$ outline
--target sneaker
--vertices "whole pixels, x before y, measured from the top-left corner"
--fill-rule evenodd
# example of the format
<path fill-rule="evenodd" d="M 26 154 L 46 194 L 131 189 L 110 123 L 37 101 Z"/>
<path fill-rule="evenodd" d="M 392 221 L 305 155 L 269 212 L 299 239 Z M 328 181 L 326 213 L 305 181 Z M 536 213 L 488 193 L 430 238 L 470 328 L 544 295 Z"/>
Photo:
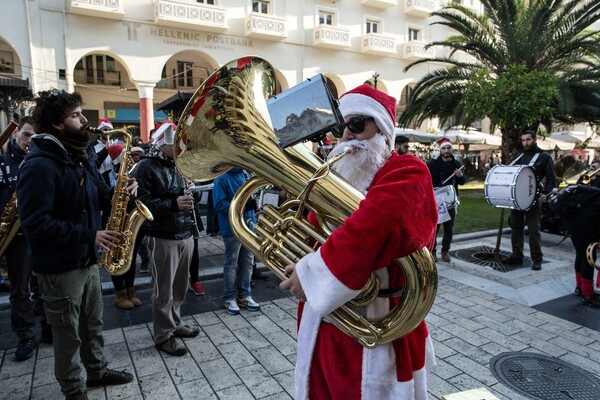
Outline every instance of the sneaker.
<path fill-rule="evenodd" d="M 36 342 L 35 337 L 30 337 L 32 338 L 23 339 L 19 341 L 17 349 L 15 353 L 15 361 L 22 361 L 26 360 L 32 356 L 34 352 L 36 346 Z"/>
<path fill-rule="evenodd" d="M 105 374 L 100 379 L 94 380 L 87 380 L 86 385 L 88 387 L 94 387 L 115 385 L 119 385 L 128 383 L 133 380 L 133 375 L 125 371 L 120 371 L 109 369 L 107 369 Z"/>
<path fill-rule="evenodd" d="M 448 252 L 443 252 L 442 251 L 441 256 L 442 261 L 446 262 L 450 262 L 451 260 L 450 256 L 449 256 Z"/>
<path fill-rule="evenodd" d="M 600 295 L 596 294 L 592 296 L 588 297 L 582 296 L 580 299 L 582 303 L 582 305 L 587 306 L 594 308 L 600 308 Z"/>
<path fill-rule="evenodd" d="M 227 309 L 228 313 L 232 315 L 236 315 L 240 313 L 240 309 L 235 299 L 225 300 L 225 308 Z"/>
<path fill-rule="evenodd" d="M 200 332 L 200 328 L 198 327 L 192 327 L 188 325 L 184 325 L 176 330 L 174 333 L 174 337 L 188 338 L 197 337 Z"/>
<path fill-rule="evenodd" d="M 541 262 L 534 262 L 533 261 L 532 270 L 536 271 L 540 271 L 542 269 L 541 264 Z"/>
<path fill-rule="evenodd" d="M 242 299 L 238 299 L 238 303 L 240 307 L 248 309 L 248 311 L 259 311 L 260 309 L 260 304 L 256 303 L 252 298 L 252 297 L 248 296 L 248 297 Z"/>
<path fill-rule="evenodd" d="M 205 294 L 205 291 L 200 282 L 201 281 L 195 281 L 197 282 L 190 283 L 188 290 L 192 291 L 195 295 L 200 296 Z"/>
<path fill-rule="evenodd" d="M 166 353 L 173 356 L 184 356 L 187 352 L 187 348 L 181 344 L 176 340 L 174 336 L 172 336 L 166 341 L 162 343 L 154 345 L 158 350 Z"/>

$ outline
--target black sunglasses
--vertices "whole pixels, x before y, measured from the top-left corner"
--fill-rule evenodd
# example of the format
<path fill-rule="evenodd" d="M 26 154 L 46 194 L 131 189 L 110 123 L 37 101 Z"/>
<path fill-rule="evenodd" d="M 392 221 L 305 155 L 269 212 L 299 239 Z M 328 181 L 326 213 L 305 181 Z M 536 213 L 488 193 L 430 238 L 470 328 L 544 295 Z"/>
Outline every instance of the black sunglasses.
<path fill-rule="evenodd" d="M 331 130 L 332 135 L 337 138 L 342 138 L 346 126 L 352 133 L 357 134 L 362 133 L 365 129 L 365 125 L 366 121 L 374 121 L 374 117 L 355 117 L 346 122 L 336 126 L 333 128 Z"/>

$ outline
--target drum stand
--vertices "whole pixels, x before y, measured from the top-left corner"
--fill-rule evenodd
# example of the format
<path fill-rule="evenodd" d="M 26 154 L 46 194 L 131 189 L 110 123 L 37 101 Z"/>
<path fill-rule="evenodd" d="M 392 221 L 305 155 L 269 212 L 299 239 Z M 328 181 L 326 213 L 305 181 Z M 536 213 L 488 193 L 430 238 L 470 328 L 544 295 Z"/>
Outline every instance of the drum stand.
<path fill-rule="evenodd" d="M 497 236 L 496 246 L 494 250 L 494 262 L 501 263 L 502 263 L 500 257 L 500 248 L 502 233 L 505 208 L 501 208 L 500 221 L 499 228 Z"/>

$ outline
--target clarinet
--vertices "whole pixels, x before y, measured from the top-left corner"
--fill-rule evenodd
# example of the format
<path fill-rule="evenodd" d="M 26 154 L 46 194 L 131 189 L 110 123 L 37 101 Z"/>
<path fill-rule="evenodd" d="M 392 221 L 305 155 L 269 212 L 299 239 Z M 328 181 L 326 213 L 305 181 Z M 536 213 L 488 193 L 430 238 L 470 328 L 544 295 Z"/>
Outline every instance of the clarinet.
<path fill-rule="evenodd" d="M 197 239 L 201 237 L 201 233 L 198 227 L 197 218 L 195 211 L 196 198 L 197 194 L 193 189 L 189 188 L 188 189 L 187 183 L 184 177 L 182 175 L 182 178 L 184 186 L 184 195 L 188 196 L 188 195 L 193 197 L 193 205 L 190 211 L 191 211 L 192 218 L 194 231 L 193 240 Z"/>

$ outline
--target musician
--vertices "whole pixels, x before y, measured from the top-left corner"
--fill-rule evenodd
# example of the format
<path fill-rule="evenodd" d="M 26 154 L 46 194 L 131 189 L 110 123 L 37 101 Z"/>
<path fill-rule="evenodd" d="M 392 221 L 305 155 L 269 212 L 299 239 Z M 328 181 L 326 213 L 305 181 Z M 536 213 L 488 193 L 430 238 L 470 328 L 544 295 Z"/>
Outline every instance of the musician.
<path fill-rule="evenodd" d="M 453 147 L 451 141 L 447 138 L 443 138 L 438 141 L 440 154 L 437 159 L 430 160 L 427 165 L 431 175 L 433 186 L 436 188 L 446 186 L 452 186 L 457 200 L 458 198 L 458 185 L 465 185 L 467 178 L 460 161 L 456 160 L 453 154 Z M 448 212 L 450 219 L 437 226 L 438 232 L 442 224 L 444 231 L 442 240 L 441 257 L 442 261 L 448 262 L 452 260 L 449 255 L 450 248 L 453 237 L 453 227 L 456 216 L 456 209 L 458 202 L 456 202 L 456 206 L 448 207 Z M 436 244 L 434 243 L 433 254 L 437 262 L 436 249 Z"/>
<path fill-rule="evenodd" d="M 35 289 L 37 293 L 37 282 L 32 282 L 32 277 L 30 263 L 27 254 L 27 243 L 20 229 L 8 245 L 5 253 L 8 272 L 12 286 L 10 295 L 11 315 L 11 325 L 19 340 L 15 354 L 15 360 L 22 361 L 32 356 L 36 345 L 36 309 L 31 298 L 31 292 Z M 28 150 L 30 141 L 35 132 L 31 117 L 24 117 L 19 120 L 19 125 L 15 134 L 8 144 L 6 153 L 2 155 L 1 171 L 2 177 L 0 184 L 0 209 L 4 209 L 16 190 L 19 168 Z M 51 341 L 51 332 L 42 311 L 42 318 L 41 323 L 44 341 Z"/>
<path fill-rule="evenodd" d="M 187 348 L 175 338 L 189 338 L 197 336 L 201 330 L 196 326 L 185 325 L 181 319 L 180 310 L 187 290 L 189 269 L 194 245 L 193 221 L 191 211 L 194 205 L 193 196 L 184 194 L 186 187 L 185 181 L 175 166 L 173 156 L 173 145 L 176 126 L 172 121 L 166 121 L 156 129 L 153 139 L 153 144 L 146 157 L 142 159 L 132 173 L 139 181 L 139 200 L 149 208 L 154 217 L 154 221 L 146 221 L 142 229 L 146 237 L 146 244 L 153 260 L 151 267 L 153 278 L 152 309 L 155 346 L 158 350 L 174 356 L 184 356 L 187 352 Z"/>
<path fill-rule="evenodd" d="M 86 387 L 131 383 L 133 377 L 130 373 L 108 369 L 103 350 L 102 326 L 102 291 L 97 262 L 97 246 L 106 250 L 120 244 L 120 232 L 101 230 L 98 197 L 102 181 L 95 164 L 95 153 L 85 132 L 87 120 L 82 113 L 82 99 L 80 94 L 55 89 L 38 93 L 32 118 L 39 134 L 31 139 L 30 151 L 21 165 L 17 189 L 19 218 L 30 248 L 32 272 L 37 274 L 48 322 L 52 327 L 55 362 L 54 373 L 63 393 L 67 399 L 87 399 Z M 131 180 L 127 189 L 135 194 L 137 184 Z M 87 373 L 87 381 L 80 376 L 84 366 Z"/>
<path fill-rule="evenodd" d="M 529 165 L 533 167 L 540 194 L 536 203 L 527 211 L 511 209 L 509 220 L 511 231 L 512 254 L 504 263 L 511 265 L 522 265 L 523 261 L 524 237 L 524 227 L 527 223 L 531 258 L 533 263 L 532 270 L 539 271 L 543 260 L 543 255 L 541 247 L 541 203 L 545 201 L 547 194 L 557 187 L 557 181 L 551 157 L 537 146 L 537 136 L 535 131 L 528 130 L 521 133 L 521 143 L 523 152 L 518 155 L 513 162 L 513 165 Z"/>
<path fill-rule="evenodd" d="M 291 276 L 280 284 L 280 288 L 287 289 L 301 301 L 299 307 L 298 357 L 295 376 L 295 399 L 361 398 L 376 399 L 427 399 L 426 375 L 435 364 L 432 343 L 424 321 L 409 335 L 373 349 L 365 349 L 355 340 L 324 319 L 326 315 L 355 297 L 364 286 L 372 272 L 382 278 L 383 288 L 401 288 L 404 278 L 392 260 L 410 254 L 424 246 L 432 247 L 435 236 L 437 212 L 430 176 L 424 163 L 410 154 L 400 156 L 393 151 L 396 99 L 367 85 L 361 85 L 340 97 L 340 109 L 346 121 L 340 142 L 329 155 L 333 158 L 350 145 L 355 151 L 334 164 L 334 169 L 366 196 L 359 206 L 316 252 L 308 254 L 296 264 L 287 265 L 286 272 Z M 388 312 L 397 300 L 380 297 L 367 307 L 367 316 L 379 316 Z"/>

